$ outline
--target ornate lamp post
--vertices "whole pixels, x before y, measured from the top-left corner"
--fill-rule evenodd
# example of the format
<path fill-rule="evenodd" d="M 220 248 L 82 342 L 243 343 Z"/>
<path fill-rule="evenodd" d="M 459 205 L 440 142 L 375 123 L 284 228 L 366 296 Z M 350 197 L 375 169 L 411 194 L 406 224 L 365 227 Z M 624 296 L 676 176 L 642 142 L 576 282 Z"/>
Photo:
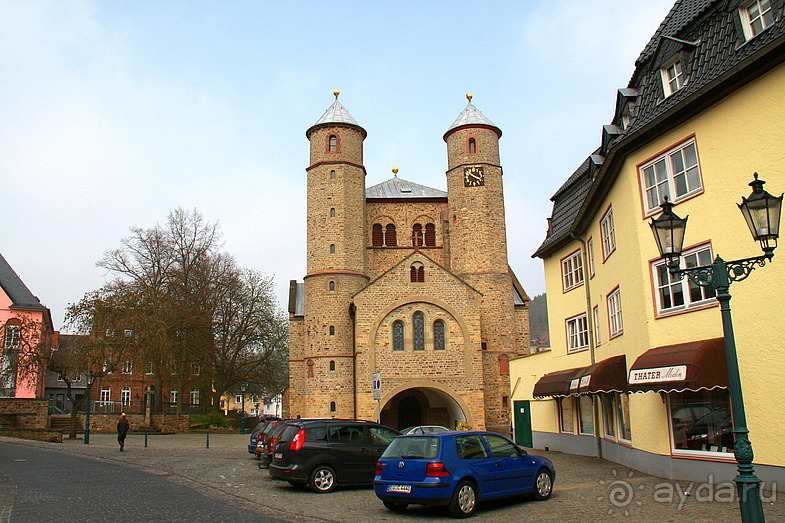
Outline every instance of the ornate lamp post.
<path fill-rule="evenodd" d="M 763 267 L 767 262 L 771 262 L 779 233 L 779 226 L 783 196 L 774 197 L 763 189 L 763 182 L 755 172 L 753 181 L 749 184 L 753 189 L 752 194 L 738 205 L 747 222 L 754 240 L 759 241 L 764 252 L 762 256 L 726 262 L 718 255 L 711 265 L 682 269 L 679 266 L 687 218 L 679 218 L 672 210 L 673 204 L 668 201 L 666 196 L 661 206 L 662 214 L 650 223 L 661 255 L 665 260 L 672 278 L 679 280 L 686 276 L 695 284 L 704 287 L 714 287 L 721 311 L 729 382 L 729 389 L 734 429 L 734 455 L 737 462 L 738 475 L 734 480 L 737 486 L 742 522 L 765 522 L 760 494 L 760 479 L 754 474 L 752 445 L 749 439 L 731 315 L 729 286 L 732 282 L 744 280 L 756 266 Z"/>
<path fill-rule="evenodd" d="M 86 392 L 87 396 L 86 401 L 85 426 L 83 440 L 83 444 L 89 444 L 90 432 L 90 424 L 91 402 L 91 394 L 92 386 L 94 382 L 94 376 L 92 371 L 88 371 L 86 376 L 87 380 L 87 388 Z"/>

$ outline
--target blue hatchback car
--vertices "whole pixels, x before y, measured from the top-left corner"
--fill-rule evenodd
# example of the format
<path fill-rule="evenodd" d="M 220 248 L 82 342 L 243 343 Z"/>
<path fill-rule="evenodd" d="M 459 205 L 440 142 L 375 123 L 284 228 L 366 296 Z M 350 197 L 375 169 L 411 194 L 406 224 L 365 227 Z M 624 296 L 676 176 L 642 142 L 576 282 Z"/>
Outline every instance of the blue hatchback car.
<path fill-rule="evenodd" d="M 411 504 L 446 506 L 453 517 L 463 518 L 471 516 L 480 501 L 510 496 L 529 494 L 536 500 L 547 500 L 551 495 L 555 478 L 555 470 L 551 461 L 546 458 L 530 454 L 499 434 L 485 431 L 453 431 L 447 432 L 398 436 L 389 445 L 377 463 L 374 488 L 376 494 L 391 511 L 403 511 Z"/>

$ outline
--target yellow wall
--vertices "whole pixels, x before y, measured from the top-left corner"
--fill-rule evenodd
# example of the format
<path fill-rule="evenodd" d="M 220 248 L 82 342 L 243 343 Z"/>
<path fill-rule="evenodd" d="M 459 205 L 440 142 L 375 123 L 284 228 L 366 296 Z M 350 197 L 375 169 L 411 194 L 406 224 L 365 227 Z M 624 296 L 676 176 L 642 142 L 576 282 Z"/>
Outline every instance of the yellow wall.
<path fill-rule="evenodd" d="M 752 190 L 747 186 L 756 170 L 771 194 L 780 195 L 785 189 L 785 66 L 781 66 L 696 117 L 629 155 L 614 185 L 583 239 L 594 238 L 596 275 L 589 282 L 592 305 L 599 305 L 601 342 L 596 351 L 596 361 L 626 353 L 628 369 L 639 355 L 652 347 L 723 336 L 718 306 L 656 320 L 650 261 L 659 257 L 648 220 L 643 218 L 637 165 L 695 135 L 704 193 L 673 207 L 678 216 L 690 215 L 684 244 L 686 248 L 710 240 L 713 254 L 730 260 L 761 255 L 761 249 L 753 240 L 736 204 Z M 780 252 L 772 264 L 755 270 L 747 280 L 731 285 L 733 315 L 749 429 L 757 462 L 785 466 L 780 440 L 785 430 L 785 395 L 779 392 L 785 380 L 785 343 L 780 332 L 785 323 L 785 260 Z M 580 246 L 576 240 L 544 260 L 552 350 L 511 362 L 512 383 L 522 379 L 513 399 L 531 399 L 532 386 L 546 372 L 589 365 L 589 352 L 566 355 L 565 319 L 586 310 L 585 286 L 562 293 L 561 259 Z M 632 394 L 630 400 L 633 447 L 668 456 L 670 449 L 666 407 L 658 393 Z M 621 290 L 624 334 L 609 341 L 606 295 L 618 285 Z M 532 401 L 532 422 L 534 431 L 558 432 L 554 400 Z M 617 250 L 603 263 L 599 222 L 609 205 L 613 207 Z"/>

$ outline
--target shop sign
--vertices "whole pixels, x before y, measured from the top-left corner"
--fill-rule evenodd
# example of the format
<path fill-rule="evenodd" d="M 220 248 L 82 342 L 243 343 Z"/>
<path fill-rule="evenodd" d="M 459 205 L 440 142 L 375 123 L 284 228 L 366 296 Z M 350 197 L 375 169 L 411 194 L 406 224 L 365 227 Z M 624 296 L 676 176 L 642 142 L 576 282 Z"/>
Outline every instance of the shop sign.
<path fill-rule="evenodd" d="M 573 379 L 572 379 L 569 386 L 570 390 L 577 389 L 579 385 L 579 379 L 577 378 Z"/>
<path fill-rule="evenodd" d="M 580 387 L 584 387 L 588 386 L 591 378 L 591 374 L 584 376 L 580 379 Z"/>
<path fill-rule="evenodd" d="M 672 366 L 656 368 L 640 369 L 631 370 L 628 380 L 629 384 L 639 384 L 665 382 L 678 381 L 684 381 L 686 378 L 687 365 Z"/>

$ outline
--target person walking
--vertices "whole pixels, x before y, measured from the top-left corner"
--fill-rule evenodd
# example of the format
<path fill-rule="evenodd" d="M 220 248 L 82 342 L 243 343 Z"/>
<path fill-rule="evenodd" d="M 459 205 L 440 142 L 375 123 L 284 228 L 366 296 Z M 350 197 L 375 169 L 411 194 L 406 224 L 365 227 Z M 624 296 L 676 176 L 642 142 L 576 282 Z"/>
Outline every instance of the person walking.
<path fill-rule="evenodd" d="M 122 413 L 120 418 L 117 423 L 117 429 L 118 435 L 117 437 L 121 453 L 124 449 L 124 445 L 127 434 L 130 428 L 130 424 L 126 417 L 126 413 Z"/>

